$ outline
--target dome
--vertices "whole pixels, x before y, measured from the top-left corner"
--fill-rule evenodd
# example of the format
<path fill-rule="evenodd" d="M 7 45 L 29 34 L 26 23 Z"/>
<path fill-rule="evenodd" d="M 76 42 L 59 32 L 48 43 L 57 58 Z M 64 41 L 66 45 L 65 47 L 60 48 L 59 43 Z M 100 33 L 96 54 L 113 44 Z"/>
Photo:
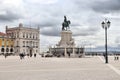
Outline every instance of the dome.
<path fill-rule="evenodd" d="M 23 27 L 23 24 L 21 23 L 20 22 L 19 27 Z"/>

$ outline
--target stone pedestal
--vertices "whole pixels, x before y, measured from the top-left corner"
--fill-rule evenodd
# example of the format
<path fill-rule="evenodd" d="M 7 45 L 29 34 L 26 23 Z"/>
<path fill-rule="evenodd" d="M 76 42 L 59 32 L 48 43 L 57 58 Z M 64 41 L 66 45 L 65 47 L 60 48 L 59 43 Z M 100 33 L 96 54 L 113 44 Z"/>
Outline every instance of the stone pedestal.
<path fill-rule="evenodd" d="M 74 39 L 72 37 L 72 32 L 70 31 L 61 31 L 61 39 L 59 43 L 58 44 L 59 47 L 71 47 L 75 45 L 74 43 Z"/>
<path fill-rule="evenodd" d="M 70 48 L 71 46 L 71 48 L 75 46 L 74 41 L 74 39 L 72 37 L 72 32 L 69 30 L 65 31 L 67 30 L 63 30 L 62 32 L 61 30 L 61 39 L 57 46 L 59 48 L 64 48 L 64 53 L 65 57 L 69 57 L 68 52 L 66 49 L 66 48 Z"/>

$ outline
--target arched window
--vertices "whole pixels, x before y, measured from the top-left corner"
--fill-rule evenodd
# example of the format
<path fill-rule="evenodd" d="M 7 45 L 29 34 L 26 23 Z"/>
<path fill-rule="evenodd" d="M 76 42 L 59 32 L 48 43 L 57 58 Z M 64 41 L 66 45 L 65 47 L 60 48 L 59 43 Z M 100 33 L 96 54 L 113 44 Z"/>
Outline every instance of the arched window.
<path fill-rule="evenodd" d="M 23 31 L 23 38 L 25 38 L 25 33 Z"/>
<path fill-rule="evenodd" d="M 38 48 L 38 42 L 36 42 L 36 48 Z"/>
<path fill-rule="evenodd" d="M 25 47 L 25 41 L 23 41 L 23 47 Z"/>
<path fill-rule="evenodd" d="M 32 37 L 32 33 L 30 33 L 30 39 Z"/>
<path fill-rule="evenodd" d="M 34 38 L 34 33 L 33 35 L 33 40 Z"/>
<path fill-rule="evenodd" d="M 19 32 L 17 32 L 17 38 L 19 38 Z"/>
<path fill-rule="evenodd" d="M 36 35 L 36 39 L 38 39 L 37 33 Z"/>
<path fill-rule="evenodd" d="M 2 47 L 1 52 L 4 52 L 4 48 L 3 49 Z"/>
<path fill-rule="evenodd" d="M 9 40 L 6 40 L 6 46 L 8 47 Z"/>
<path fill-rule="evenodd" d="M 12 49 L 11 47 L 10 52 L 13 52 L 13 48 Z"/>
<path fill-rule="evenodd" d="M 17 41 L 17 48 L 19 45 L 19 41 Z"/>
<path fill-rule="evenodd" d="M 16 38 L 16 31 L 14 34 L 14 38 Z"/>
<path fill-rule="evenodd" d="M 28 38 L 28 34 L 26 34 L 26 38 Z"/>
<path fill-rule="evenodd" d="M 6 52 L 9 52 L 9 48 L 6 48 Z"/>
<path fill-rule="evenodd" d="M 2 47 L 4 47 L 4 39 L 2 39 Z"/>
<path fill-rule="evenodd" d="M 28 41 L 26 41 L 26 45 L 28 48 Z"/>

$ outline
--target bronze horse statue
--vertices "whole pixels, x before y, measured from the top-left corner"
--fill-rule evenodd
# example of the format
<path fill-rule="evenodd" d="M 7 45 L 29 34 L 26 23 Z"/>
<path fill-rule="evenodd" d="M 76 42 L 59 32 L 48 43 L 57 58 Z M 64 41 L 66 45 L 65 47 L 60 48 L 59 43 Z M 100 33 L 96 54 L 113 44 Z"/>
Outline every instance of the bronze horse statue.
<path fill-rule="evenodd" d="M 68 30 L 69 26 L 69 24 L 71 24 L 70 20 L 67 21 L 67 19 L 65 15 L 64 17 L 64 22 L 62 24 L 62 30 Z"/>

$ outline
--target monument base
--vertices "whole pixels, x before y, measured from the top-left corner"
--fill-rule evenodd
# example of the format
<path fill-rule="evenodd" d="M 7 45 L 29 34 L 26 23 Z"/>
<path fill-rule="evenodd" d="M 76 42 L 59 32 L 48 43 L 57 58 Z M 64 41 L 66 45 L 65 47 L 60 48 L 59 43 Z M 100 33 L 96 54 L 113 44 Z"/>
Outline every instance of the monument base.
<path fill-rule="evenodd" d="M 84 53 L 84 48 L 80 47 L 82 48 L 74 47 L 75 48 L 71 47 L 55 47 L 57 48 L 52 48 L 48 49 L 50 50 L 50 54 L 51 52 L 54 56 L 59 57 L 73 58 L 79 58 L 83 57 Z"/>
<path fill-rule="evenodd" d="M 76 44 L 74 44 L 74 39 L 72 37 L 72 33 L 69 29 L 69 31 L 61 31 L 61 39 L 57 46 L 60 47 L 72 47 Z"/>

